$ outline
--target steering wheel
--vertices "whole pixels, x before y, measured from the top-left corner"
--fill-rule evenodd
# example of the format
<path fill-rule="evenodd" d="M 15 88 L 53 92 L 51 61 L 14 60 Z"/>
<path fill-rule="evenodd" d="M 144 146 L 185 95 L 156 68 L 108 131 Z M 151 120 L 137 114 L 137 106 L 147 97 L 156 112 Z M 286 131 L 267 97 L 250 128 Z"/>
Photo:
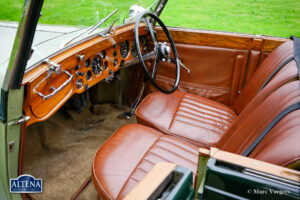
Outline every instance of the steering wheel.
<path fill-rule="evenodd" d="M 137 18 L 135 26 L 135 39 L 137 50 L 137 55 L 147 77 L 155 87 L 156 88 L 160 91 L 164 93 L 170 93 L 174 92 L 177 88 L 179 84 L 180 78 L 180 62 L 176 48 L 173 40 L 167 28 L 164 24 L 159 18 L 159 17 L 152 13 L 148 12 L 143 12 L 145 13 L 140 14 Z M 147 25 L 154 45 L 154 53 L 156 57 L 155 58 L 154 64 L 152 69 L 152 73 L 151 75 L 144 61 L 140 47 L 139 34 L 139 26 L 141 19 L 145 19 Z M 156 74 L 157 74 L 158 64 L 161 62 L 167 62 L 165 61 L 170 61 L 174 64 L 176 65 L 176 76 L 175 81 L 173 87 L 169 90 L 164 89 L 159 86 L 155 80 Z M 157 42 L 153 29 L 150 22 L 149 18 L 151 18 L 160 25 L 167 37 L 172 48 L 169 47 L 166 42 L 163 43 Z M 171 59 L 170 55 L 171 53 L 171 48 L 173 53 L 174 59 Z"/>

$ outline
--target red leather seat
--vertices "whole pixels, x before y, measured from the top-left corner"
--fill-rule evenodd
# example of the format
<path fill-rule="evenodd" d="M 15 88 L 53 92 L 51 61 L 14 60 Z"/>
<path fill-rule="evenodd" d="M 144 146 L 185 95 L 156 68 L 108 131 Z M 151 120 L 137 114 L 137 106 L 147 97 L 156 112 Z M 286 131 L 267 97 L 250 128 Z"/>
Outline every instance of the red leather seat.
<path fill-rule="evenodd" d="M 146 125 L 154 128 L 166 134 L 173 135 L 186 140 L 198 146 L 207 147 L 213 145 L 213 146 L 218 142 L 220 138 L 229 128 L 236 117 L 236 113 L 230 108 L 224 105 L 202 97 L 177 91 L 170 95 L 157 92 L 149 95 L 144 99 L 142 103 L 138 108 L 136 112 L 137 119 L 140 124 Z"/>
<path fill-rule="evenodd" d="M 155 164 L 162 161 L 174 163 L 189 168 L 195 175 L 197 166 L 198 154 L 197 155 L 198 147 L 177 138 L 163 134 L 149 127 L 136 124 L 131 124 L 123 127 L 116 131 L 102 146 L 96 153 L 94 159 L 92 172 L 93 176 L 93 181 L 99 196 L 103 199 L 122 199 L 151 169 Z M 216 145 L 220 149 L 234 153 L 241 154 L 282 110 L 295 103 L 300 101 L 300 94 L 299 81 L 295 81 L 286 84 L 270 94 L 254 109 L 249 113 L 244 112 L 236 118 L 234 122 Z M 279 121 L 275 126 L 250 155 L 250 157 L 279 165 L 285 166 L 300 160 L 300 151 L 298 141 L 300 141 L 300 109 L 286 115 L 281 121 Z M 260 95 L 249 104 L 251 105 L 253 101 L 257 101 L 264 96 Z"/>
<path fill-rule="evenodd" d="M 194 174 L 196 173 L 197 165 L 198 148 L 186 142 L 173 137 L 167 136 L 151 128 L 136 124 L 131 124 L 122 127 L 109 138 L 96 153 L 94 159 L 92 172 L 94 184 L 98 192 L 98 195 L 103 199 L 122 199 L 147 173 L 151 170 L 153 166 L 159 162 L 171 162 L 188 168 L 192 170 Z"/>
<path fill-rule="evenodd" d="M 281 45 L 272 52 L 264 61 L 244 88 L 240 95 L 236 99 L 232 108 L 211 100 L 195 95 L 178 91 L 171 94 L 165 94 L 158 92 L 150 94 L 141 102 L 136 111 L 136 115 L 138 123 L 152 127 L 166 134 L 172 135 L 186 140 L 198 146 L 215 146 L 231 125 L 238 115 L 240 115 L 257 94 L 264 83 L 276 68 L 287 59 L 293 56 L 293 42 L 289 41 Z M 297 77 L 297 70 L 295 61 L 292 61 L 282 68 L 264 89 L 264 97 L 257 101 L 255 105 L 252 104 L 252 110 L 269 94 L 288 81 Z M 289 73 L 286 72 L 288 69 Z"/>

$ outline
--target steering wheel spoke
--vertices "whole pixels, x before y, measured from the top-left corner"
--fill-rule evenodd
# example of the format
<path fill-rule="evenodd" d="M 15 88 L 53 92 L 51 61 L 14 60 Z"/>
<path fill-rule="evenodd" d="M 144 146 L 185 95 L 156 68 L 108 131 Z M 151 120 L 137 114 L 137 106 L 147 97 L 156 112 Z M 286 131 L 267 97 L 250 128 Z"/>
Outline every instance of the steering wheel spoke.
<path fill-rule="evenodd" d="M 157 72 L 157 70 L 159 62 L 159 56 L 157 53 L 156 56 L 153 67 L 152 74 L 152 78 L 155 79 Z"/>
<path fill-rule="evenodd" d="M 156 49 L 158 46 L 158 45 L 154 32 L 151 24 L 149 20 L 148 16 L 145 16 L 146 21 L 150 34 L 155 47 Z"/>

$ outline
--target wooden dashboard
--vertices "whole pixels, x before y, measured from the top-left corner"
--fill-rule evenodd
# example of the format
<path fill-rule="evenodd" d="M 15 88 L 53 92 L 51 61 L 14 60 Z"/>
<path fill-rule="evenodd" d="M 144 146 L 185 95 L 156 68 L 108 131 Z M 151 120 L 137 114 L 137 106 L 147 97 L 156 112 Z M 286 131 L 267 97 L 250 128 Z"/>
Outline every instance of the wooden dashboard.
<path fill-rule="evenodd" d="M 26 89 L 25 99 L 23 107 L 26 116 L 30 116 L 30 119 L 27 123 L 27 125 L 47 119 L 51 116 L 75 93 L 81 93 L 85 91 L 96 84 L 105 79 L 110 79 L 117 70 L 124 64 L 138 59 L 134 39 L 134 24 L 130 24 L 117 28 L 115 32 L 105 37 L 97 36 L 89 40 L 74 46 L 52 57 L 46 62 L 34 67 L 25 73 L 23 80 L 23 84 Z M 146 28 L 139 28 L 140 35 L 146 35 Z M 143 49 L 141 45 L 141 50 Z"/>

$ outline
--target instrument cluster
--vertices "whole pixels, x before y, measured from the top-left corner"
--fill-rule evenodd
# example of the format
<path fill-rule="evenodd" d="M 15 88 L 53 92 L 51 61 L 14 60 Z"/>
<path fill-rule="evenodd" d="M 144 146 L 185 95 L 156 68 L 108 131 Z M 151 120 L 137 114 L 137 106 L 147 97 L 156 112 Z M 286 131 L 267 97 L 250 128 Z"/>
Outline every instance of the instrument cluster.
<path fill-rule="evenodd" d="M 77 90 L 81 90 L 85 89 L 86 90 L 108 76 L 113 75 L 114 72 L 118 70 L 120 66 L 124 64 L 125 62 L 133 59 L 137 59 L 137 54 L 135 41 L 130 41 L 126 40 L 118 44 L 115 44 L 110 48 L 103 50 L 99 52 L 95 55 L 89 56 L 86 53 L 78 54 L 78 63 L 75 67 L 75 71 L 76 86 Z"/>
<path fill-rule="evenodd" d="M 23 84 L 27 87 L 26 100 L 24 103 L 24 113 L 31 117 L 29 124 L 47 119 L 51 116 L 75 93 L 81 93 L 93 86 L 104 80 L 109 81 L 113 79 L 114 75 L 122 66 L 126 67 L 135 64 L 139 62 L 136 52 L 136 46 L 134 40 L 134 36 L 132 32 L 134 25 L 130 24 L 125 26 L 119 27 L 115 33 L 104 37 L 98 36 L 86 40 L 56 54 L 25 73 L 23 80 Z M 140 29 L 140 35 L 147 35 L 147 29 Z M 142 41 L 140 49 L 144 49 Z"/>

